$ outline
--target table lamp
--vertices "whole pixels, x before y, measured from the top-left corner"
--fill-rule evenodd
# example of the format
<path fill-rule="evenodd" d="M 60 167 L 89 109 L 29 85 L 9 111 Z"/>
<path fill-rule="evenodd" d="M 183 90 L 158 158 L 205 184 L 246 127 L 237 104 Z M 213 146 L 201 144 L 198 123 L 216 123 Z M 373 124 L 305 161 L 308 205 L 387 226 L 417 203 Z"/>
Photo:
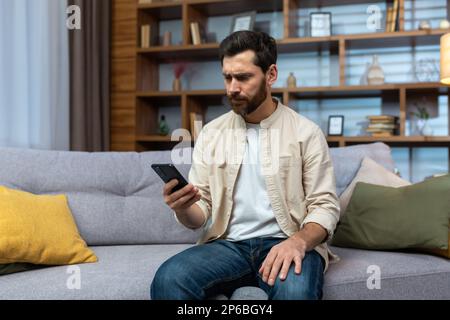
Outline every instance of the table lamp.
<path fill-rule="evenodd" d="M 450 33 L 447 33 L 441 37 L 440 44 L 440 52 L 441 74 L 440 79 L 441 77 L 441 83 L 445 85 L 450 85 Z"/>

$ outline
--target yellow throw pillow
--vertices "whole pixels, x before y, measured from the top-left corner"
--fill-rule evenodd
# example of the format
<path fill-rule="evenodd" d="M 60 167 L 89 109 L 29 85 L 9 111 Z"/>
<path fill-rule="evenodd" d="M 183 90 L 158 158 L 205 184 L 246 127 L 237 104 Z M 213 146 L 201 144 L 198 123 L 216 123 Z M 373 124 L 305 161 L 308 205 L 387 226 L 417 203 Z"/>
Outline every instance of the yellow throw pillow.
<path fill-rule="evenodd" d="M 54 265 L 74 264 L 88 262 L 96 262 L 97 258 L 93 251 L 89 249 L 79 234 L 77 227 L 73 218 L 65 195 L 36 195 L 22 191 L 10 189 L 0 185 L 0 264 L 5 264 L 22 262 L 35 264 Z"/>

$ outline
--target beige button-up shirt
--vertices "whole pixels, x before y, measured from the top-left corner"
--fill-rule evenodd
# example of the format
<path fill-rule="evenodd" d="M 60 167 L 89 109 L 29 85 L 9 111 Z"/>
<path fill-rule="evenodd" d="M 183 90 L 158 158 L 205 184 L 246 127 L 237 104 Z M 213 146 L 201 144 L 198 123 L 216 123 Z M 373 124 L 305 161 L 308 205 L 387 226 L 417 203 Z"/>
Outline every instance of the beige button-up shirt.
<path fill-rule="evenodd" d="M 278 101 L 276 110 L 267 118 L 261 121 L 260 140 L 261 173 L 264 178 L 268 194 L 275 217 L 281 229 L 287 236 L 291 236 L 302 228 L 305 223 L 316 222 L 328 231 L 328 241 L 332 236 L 339 218 L 339 201 L 336 193 L 334 172 L 326 140 L 320 128 L 314 123 Z M 193 161 L 189 176 L 189 181 L 199 189 L 202 198 L 196 203 L 202 210 L 206 219 L 203 233 L 198 242 L 200 244 L 220 238 L 225 235 L 233 208 L 233 192 L 238 174 L 244 155 L 246 140 L 246 125 L 243 117 L 231 111 L 205 125 L 196 142 L 193 153 Z M 325 259 L 325 272 L 330 261 L 338 258 L 330 252 L 325 242 L 314 249 Z"/>

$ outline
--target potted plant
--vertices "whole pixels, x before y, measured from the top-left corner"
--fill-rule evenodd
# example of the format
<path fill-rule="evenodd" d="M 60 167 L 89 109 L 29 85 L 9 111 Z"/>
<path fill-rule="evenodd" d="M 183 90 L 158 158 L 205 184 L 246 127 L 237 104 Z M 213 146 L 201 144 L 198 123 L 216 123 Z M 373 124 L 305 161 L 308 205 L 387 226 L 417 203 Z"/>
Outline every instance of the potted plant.
<path fill-rule="evenodd" d="M 428 121 L 430 117 L 429 113 L 426 107 L 422 106 L 423 107 L 416 105 L 417 112 L 410 112 L 410 113 L 415 119 L 413 122 L 413 135 L 430 135 L 432 134 L 432 130 L 429 125 Z"/>

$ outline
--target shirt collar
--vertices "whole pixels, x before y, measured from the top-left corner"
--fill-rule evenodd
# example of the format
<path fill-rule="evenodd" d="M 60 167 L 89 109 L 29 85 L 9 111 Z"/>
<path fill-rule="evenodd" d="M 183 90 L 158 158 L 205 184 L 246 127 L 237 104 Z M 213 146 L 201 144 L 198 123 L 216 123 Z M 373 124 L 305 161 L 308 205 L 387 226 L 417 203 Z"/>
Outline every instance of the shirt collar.
<path fill-rule="evenodd" d="M 261 128 L 269 128 L 279 117 L 282 112 L 283 105 L 282 104 L 277 98 L 273 97 L 274 102 L 278 104 L 274 112 L 268 117 L 262 120 L 260 123 Z M 245 120 L 241 115 L 235 114 L 237 116 L 238 120 L 239 127 L 244 128 L 246 128 Z"/>

